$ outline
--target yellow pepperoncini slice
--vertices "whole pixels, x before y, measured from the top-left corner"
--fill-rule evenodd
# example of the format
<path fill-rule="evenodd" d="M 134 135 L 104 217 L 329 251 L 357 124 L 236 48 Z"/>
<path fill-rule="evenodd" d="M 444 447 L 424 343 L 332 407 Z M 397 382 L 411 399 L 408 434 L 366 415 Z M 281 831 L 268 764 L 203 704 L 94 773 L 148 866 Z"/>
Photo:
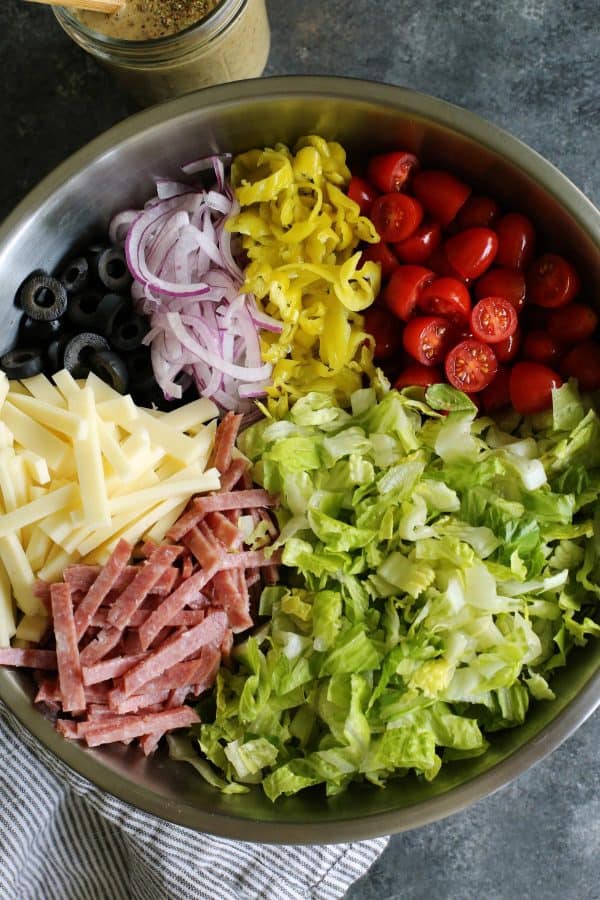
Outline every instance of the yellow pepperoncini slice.
<path fill-rule="evenodd" d="M 250 262 L 245 272 L 245 290 L 254 294 L 259 308 L 282 323 L 282 333 L 264 332 L 261 337 L 261 356 L 273 365 L 273 384 L 268 393 L 267 409 L 271 415 L 282 416 L 298 398 L 313 390 L 330 391 L 336 403 L 347 404 L 351 393 L 363 384 L 363 378 L 374 376 L 373 341 L 365 331 L 360 312 L 370 306 L 379 290 L 381 275 L 378 263 L 361 263 L 361 255 L 356 249 L 360 240 L 375 244 L 380 240 L 371 221 L 360 214 L 360 207 L 343 191 L 351 179 L 343 146 L 316 135 L 307 135 L 299 140 L 293 152 L 281 143 L 272 148 L 252 150 L 235 158 L 230 176 L 242 211 L 228 222 L 228 230 L 241 233 L 243 247 Z"/>

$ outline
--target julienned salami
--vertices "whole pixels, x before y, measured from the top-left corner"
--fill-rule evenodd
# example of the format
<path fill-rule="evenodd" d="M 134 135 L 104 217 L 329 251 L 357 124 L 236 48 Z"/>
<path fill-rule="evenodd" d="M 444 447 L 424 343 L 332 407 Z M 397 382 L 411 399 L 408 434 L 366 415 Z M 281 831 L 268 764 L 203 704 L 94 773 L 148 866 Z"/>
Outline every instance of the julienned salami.
<path fill-rule="evenodd" d="M 224 637 L 228 624 L 227 616 L 224 612 L 216 610 L 212 612 L 198 625 L 172 638 L 167 639 L 160 647 L 150 653 L 148 657 L 126 672 L 123 677 L 123 688 L 125 693 L 129 695 L 139 690 L 144 684 L 164 671 L 197 651 L 209 643 L 218 646 Z"/>
<path fill-rule="evenodd" d="M 228 411 L 218 426 L 216 431 L 213 451 L 209 465 L 216 467 L 221 474 L 225 473 L 231 465 L 232 459 L 232 454 L 243 417 L 241 414 L 235 414 L 231 411 Z"/>
<path fill-rule="evenodd" d="M 6 666 L 29 667 L 37 669 L 56 670 L 57 666 L 57 658 L 55 650 L 24 649 L 18 648 L 0 648 L 0 665 Z"/>
<path fill-rule="evenodd" d="M 264 543 L 276 537 L 277 529 L 270 510 L 277 501 L 264 490 L 252 488 L 248 460 L 232 455 L 239 421 L 231 415 L 218 431 L 212 463 L 223 473 L 220 491 L 193 499 L 171 532 L 184 538 L 170 544 L 147 541 L 134 548 L 121 539 L 104 567 L 79 563 L 66 568 L 62 584 L 38 583 L 34 590 L 47 607 L 53 628 L 42 649 L 0 649 L 0 665 L 32 666 L 38 686 L 35 702 L 56 721 L 56 727 L 66 739 L 85 740 L 89 746 L 137 740 L 144 755 L 154 752 L 165 732 L 199 720 L 189 705 L 213 685 L 222 660 L 229 661 L 235 634 L 252 626 L 250 592 L 258 597 L 260 585 L 276 577 L 279 554 L 248 548 L 248 535 L 238 527 L 240 516 L 250 515 L 255 524 L 266 521 Z"/>
<path fill-rule="evenodd" d="M 54 633 L 56 642 L 56 655 L 60 689 L 62 697 L 63 710 L 69 712 L 81 712 L 85 710 L 86 704 L 78 646 L 71 599 L 71 588 L 66 584 L 60 583 L 51 585 L 51 601 Z"/>
<path fill-rule="evenodd" d="M 163 733 L 178 728 L 187 727 L 200 721 L 197 713 L 190 706 L 181 706 L 181 707 L 148 714 L 122 717 L 120 722 L 100 721 L 97 726 L 89 728 L 85 735 L 85 740 L 89 747 L 94 747 L 103 744 L 121 741 L 157 732 Z"/>
<path fill-rule="evenodd" d="M 171 528 L 168 533 L 168 537 L 173 540 L 179 540 L 195 525 L 211 512 L 235 509 L 235 510 L 250 509 L 258 507 L 272 507 L 276 505 L 276 499 L 266 491 L 262 489 L 250 489 L 239 491 L 233 491 L 226 493 L 220 493 L 199 497 L 193 500 L 190 507 Z"/>
<path fill-rule="evenodd" d="M 82 637 L 89 625 L 92 618 L 115 583 L 129 561 L 131 553 L 131 547 L 127 542 L 121 539 L 105 565 L 100 571 L 85 597 L 78 607 L 75 613 L 75 627 L 78 641 Z"/>

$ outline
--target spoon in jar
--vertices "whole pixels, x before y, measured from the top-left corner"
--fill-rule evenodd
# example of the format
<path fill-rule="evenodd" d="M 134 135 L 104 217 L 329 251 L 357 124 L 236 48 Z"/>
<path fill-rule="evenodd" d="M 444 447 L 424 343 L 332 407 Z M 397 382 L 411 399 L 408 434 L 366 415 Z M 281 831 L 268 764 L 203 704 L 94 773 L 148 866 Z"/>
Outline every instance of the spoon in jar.
<path fill-rule="evenodd" d="M 108 14 L 116 12 L 124 6 L 126 0 L 29 0 L 29 2 L 43 3 L 49 5 L 56 5 L 70 8 L 101 12 Z"/>

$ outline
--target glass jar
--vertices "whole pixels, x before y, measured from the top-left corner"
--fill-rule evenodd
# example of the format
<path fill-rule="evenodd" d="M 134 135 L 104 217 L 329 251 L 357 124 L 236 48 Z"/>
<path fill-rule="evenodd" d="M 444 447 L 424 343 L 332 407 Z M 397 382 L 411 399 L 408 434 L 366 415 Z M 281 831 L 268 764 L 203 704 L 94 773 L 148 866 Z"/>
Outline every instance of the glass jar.
<path fill-rule="evenodd" d="M 104 65 L 131 96 L 140 104 L 144 106 L 215 84 L 260 76 L 266 64 L 270 46 L 270 31 L 264 0 L 222 0 L 211 12 L 197 23 L 177 33 L 150 40 L 122 40 L 92 30 L 83 23 L 72 10 L 62 7 L 54 7 L 54 12 L 60 25 L 73 40 Z"/>

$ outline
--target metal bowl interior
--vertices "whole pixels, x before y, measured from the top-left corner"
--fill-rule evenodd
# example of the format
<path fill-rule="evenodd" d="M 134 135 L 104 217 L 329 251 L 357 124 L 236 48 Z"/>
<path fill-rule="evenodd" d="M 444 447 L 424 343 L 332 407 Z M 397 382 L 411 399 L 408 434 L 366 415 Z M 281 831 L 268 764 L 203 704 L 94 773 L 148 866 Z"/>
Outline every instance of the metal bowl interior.
<path fill-rule="evenodd" d="M 302 134 L 315 133 L 340 141 L 353 157 L 399 146 L 417 153 L 427 165 L 447 167 L 511 207 L 529 214 L 550 244 L 578 264 L 588 295 L 600 295 L 600 214 L 568 179 L 528 147 L 476 116 L 437 99 L 395 87 L 347 79 L 294 77 L 236 83 L 192 94 L 134 116 L 98 138 L 55 170 L 21 203 L 0 230 L 0 304 L 3 323 L 0 351 L 13 342 L 19 315 L 11 300 L 22 279 L 35 267 L 53 268 L 73 248 L 105 229 L 112 213 L 143 202 L 152 193 L 152 176 L 175 174 L 180 163 L 216 151 L 239 151 L 280 141 L 291 143 Z M 279 843 L 321 843 L 360 839 L 409 829 L 450 815 L 502 787 L 558 746 L 591 714 L 600 701 L 600 643 L 573 652 L 568 667 L 555 678 L 556 702 L 535 704 L 525 725 L 494 736 L 489 752 L 477 759 L 449 765 L 431 785 L 410 777 L 393 781 L 384 789 L 358 785 L 330 801 L 317 789 L 271 804 L 258 789 L 241 796 L 224 796 L 205 784 L 188 765 L 170 762 L 164 753 L 146 761 L 133 749 L 86 750 L 61 738 L 32 705 L 33 686 L 26 674 L 0 670 L 0 697 L 39 741 L 68 765 L 100 787 L 139 808 L 182 825 L 229 838 Z"/>

